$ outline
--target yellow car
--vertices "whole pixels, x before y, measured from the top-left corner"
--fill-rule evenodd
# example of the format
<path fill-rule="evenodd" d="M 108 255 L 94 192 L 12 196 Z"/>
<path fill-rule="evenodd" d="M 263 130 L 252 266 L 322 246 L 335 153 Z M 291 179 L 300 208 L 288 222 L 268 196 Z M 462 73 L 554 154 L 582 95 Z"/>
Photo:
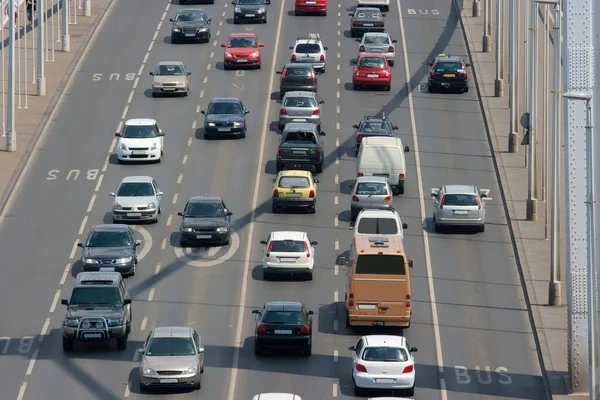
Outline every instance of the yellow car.
<path fill-rule="evenodd" d="M 287 208 L 307 208 L 311 214 L 316 212 L 317 188 L 318 179 L 314 179 L 312 173 L 308 171 L 294 170 L 280 171 L 274 181 L 274 187 L 272 195 L 272 212 L 277 213 L 280 209 Z"/>

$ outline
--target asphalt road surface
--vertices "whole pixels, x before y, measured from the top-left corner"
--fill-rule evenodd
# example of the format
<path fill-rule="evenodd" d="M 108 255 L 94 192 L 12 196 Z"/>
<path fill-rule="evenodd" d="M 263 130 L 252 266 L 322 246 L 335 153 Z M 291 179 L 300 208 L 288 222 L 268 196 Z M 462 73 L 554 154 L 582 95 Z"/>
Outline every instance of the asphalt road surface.
<path fill-rule="evenodd" d="M 398 43 L 391 92 L 351 91 L 352 61 L 359 46 L 349 35 L 347 2 L 330 0 L 328 17 L 294 17 L 292 1 L 273 0 L 266 25 L 233 25 L 231 5 L 222 0 L 204 7 L 213 19 L 211 43 L 171 45 L 169 20 L 181 6 L 161 1 L 118 1 L 78 72 L 68 96 L 0 228 L 0 251 L 2 255 L 0 353 L 1 399 L 103 399 L 140 398 L 135 353 L 153 326 L 190 325 L 199 331 L 206 346 L 206 366 L 201 393 L 164 392 L 159 397 L 241 400 L 266 391 L 297 393 L 304 399 L 352 398 L 349 346 L 373 330 L 349 331 L 344 325 L 345 270 L 335 262 L 350 246 L 348 186 L 357 172 L 351 152 L 353 128 L 362 116 L 385 112 L 397 126 L 404 143 L 410 147 L 406 193 L 393 201 L 407 225 L 406 247 L 415 261 L 413 273 L 414 318 L 411 328 L 404 332 L 412 346 L 418 347 L 416 399 L 545 399 L 540 370 L 475 90 L 465 94 L 428 94 L 419 90 L 427 75 L 425 62 L 439 52 L 466 55 L 465 45 L 452 3 L 429 0 L 394 0 L 386 19 L 386 29 Z M 74 354 L 62 354 L 59 329 L 65 312 L 59 300 L 68 297 L 80 254 L 74 246 L 92 225 L 111 221 L 111 191 L 128 175 L 152 175 L 165 194 L 159 224 L 136 226 L 146 254 L 127 283 L 133 296 L 133 326 L 127 350 L 119 353 L 113 345 L 76 346 Z M 317 214 L 270 214 L 270 198 L 275 166 L 278 77 L 273 74 L 289 59 L 289 48 L 297 37 L 317 31 L 328 48 L 327 72 L 319 78 L 319 94 L 324 101 L 326 167 L 320 178 Z M 312 357 L 254 357 L 252 345 L 254 322 L 251 310 L 270 300 L 299 300 L 315 311 Z M 191 195 L 222 195 L 232 211 L 239 246 L 185 252 L 177 247 L 178 213 Z M 486 233 L 432 234 L 429 189 L 447 183 L 468 183 L 491 189 Z M 264 282 L 260 271 L 261 241 L 273 230 L 303 230 L 317 241 L 315 281 Z M 116 165 L 113 136 L 123 118 L 154 117 L 166 133 L 164 162 L 152 165 Z M 203 141 L 200 110 L 216 96 L 239 96 L 251 111 L 246 140 Z M 262 69 L 242 72 L 223 71 L 221 44 L 230 32 L 255 32 L 265 44 Z M 191 72 L 191 92 L 188 98 L 150 98 L 148 72 L 163 60 L 182 60 Z"/>

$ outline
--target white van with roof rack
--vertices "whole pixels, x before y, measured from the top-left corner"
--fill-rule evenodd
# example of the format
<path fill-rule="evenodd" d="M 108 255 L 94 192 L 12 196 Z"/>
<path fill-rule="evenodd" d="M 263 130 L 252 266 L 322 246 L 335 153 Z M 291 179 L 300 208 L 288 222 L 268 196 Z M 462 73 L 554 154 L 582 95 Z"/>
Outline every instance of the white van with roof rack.
<path fill-rule="evenodd" d="M 401 218 L 397 212 L 393 209 L 382 210 L 378 209 L 363 209 L 358 215 L 355 222 L 350 224 L 350 229 L 354 229 L 353 237 L 360 236 L 358 235 L 367 236 L 380 235 L 388 237 L 389 236 L 396 236 L 404 240 L 404 229 L 407 229 L 407 224 L 402 222 Z"/>

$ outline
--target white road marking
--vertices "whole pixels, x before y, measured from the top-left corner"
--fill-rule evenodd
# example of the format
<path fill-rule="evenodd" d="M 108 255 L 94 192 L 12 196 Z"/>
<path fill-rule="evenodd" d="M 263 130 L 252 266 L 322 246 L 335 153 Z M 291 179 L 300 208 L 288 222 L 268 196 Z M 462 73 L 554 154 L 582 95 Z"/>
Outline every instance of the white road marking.
<path fill-rule="evenodd" d="M 142 62 L 142 64 L 146 64 L 147 61 L 150 53 L 146 53 Z"/>
<path fill-rule="evenodd" d="M 336 122 L 336 130 L 340 130 L 341 126 L 340 128 L 340 123 L 338 122 Z"/>
<path fill-rule="evenodd" d="M 206 69 L 207 69 L 208 72 L 211 68 L 211 64 L 208 64 Z"/>
<path fill-rule="evenodd" d="M 206 84 L 208 80 L 208 78 L 206 75 L 203 80 L 203 83 Z"/>
<path fill-rule="evenodd" d="M 219 22 L 218 26 L 222 26 L 223 25 L 223 21 L 219 21 Z"/>
<path fill-rule="evenodd" d="M 196 113 L 199 113 L 201 109 L 201 106 L 199 105 L 197 105 L 196 109 Z"/>
<path fill-rule="evenodd" d="M 147 316 L 144 316 L 141 323 L 140 330 L 143 331 L 146 329 L 148 318 Z"/>
<path fill-rule="evenodd" d="M 101 186 L 103 179 L 104 176 L 105 175 L 101 174 L 98 179 L 95 189 L 95 192 L 98 192 Z"/>
<path fill-rule="evenodd" d="M 336 194 L 334 197 L 334 204 L 337 205 L 338 205 L 338 197 Z"/>
<path fill-rule="evenodd" d="M 180 173 L 177 179 L 177 184 L 180 184 L 182 181 L 183 175 L 184 174 Z"/>
<path fill-rule="evenodd" d="M 334 350 L 333 353 L 333 362 L 338 362 L 338 359 L 339 355 L 338 350 Z"/>
<path fill-rule="evenodd" d="M 204 90 L 201 90 L 199 97 L 199 98 L 203 98 L 204 96 Z"/>
<path fill-rule="evenodd" d="M 332 397 L 337 397 L 338 395 L 338 385 L 337 383 L 333 383 L 332 388 Z"/>
<path fill-rule="evenodd" d="M 71 269 L 72 264 L 68 263 L 65 268 L 61 277 L 61 279 L 59 283 L 60 285 L 64 285 L 64 284 Z"/>
<path fill-rule="evenodd" d="M 124 121 L 121 120 L 118 125 L 117 132 L 121 132 L 123 125 Z M 116 138 L 112 139 L 116 141 Z M 112 150 L 111 151 L 112 153 Z"/>
<path fill-rule="evenodd" d="M 167 243 L 167 239 L 165 238 L 163 238 L 161 245 L 161 250 L 164 250 L 166 247 Z"/>
<path fill-rule="evenodd" d="M 337 289 L 335 290 L 334 291 L 334 302 L 338 302 L 339 300 L 339 293 Z"/>
<path fill-rule="evenodd" d="M 338 98 L 339 100 L 340 96 L 340 92 L 339 89 L 336 93 L 336 98 Z"/>
<path fill-rule="evenodd" d="M 336 185 L 339 184 L 339 176 L 337 173 L 334 177 L 334 182 Z"/>
<path fill-rule="evenodd" d="M 334 218 L 334 226 L 337 227 L 338 227 L 339 223 L 339 220 L 337 214 Z"/>
<path fill-rule="evenodd" d="M 195 130 L 197 126 L 197 122 L 195 119 L 192 124 L 192 130 Z M 188 140 L 188 144 L 191 139 L 191 136 Z"/>
<path fill-rule="evenodd" d="M 206 254 L 210 257 L 214 257 L 218 251 L 223 247 L 221 246 L 213 246 L 215 247 L 210 247 L 208 250 L 208 254 Z"/>
<path fill-rule="evenodd" d="M 338 12 L 338 17 L 341 17 L 341 12 Z M 339 42 L 338 42 L 339 43 Z M 339 44 L 338 45 L 339 45 Z"/>
<path fill-rule="evenodd" d="M 129 107 L 130 106 L 126 105 L 123 111 L 121 118 L 124 119 L 125 119 L 126 116 L 128 112 Z"/>
<path fill-rule="evenodd" d="M 340 145 L 340 141 L 339 137 L 336 137 L 336 147 L 339 147 Z"/>
<path fill-rule="evenodd" d="M 228 7 L 228 3 L 225 3 L 224 6 L 226 9 Z"/>
<path fill-rule="evenodd" d="M 26 376 L 30 376 L 32 372 L 35 365 L 36 360 L 39 353 L 39 348 L 36 348 L 29 362 L 28 368 L 27 368 L 26 372 Z"/>
<path fill-rule="evenodd" d="M 341 113 L 341 109 L 339 105 L 337 105 L 336 108 L 336 113 L 339 114 Z M 340 84 L 339 79 L 338 80 L 338 84 Z"/>
<path fill-rule="evenodd" d="M 338 156 L 337 158 L 336 156 L 335 163 L 337 165 L 339 165 L 339 161 L 340 161 Z"/>
<path fill-rule="evenodd" d="M 226 14 L 226 12 L 223 12 L 222 14 L 223 18 Z M 220 31 L 217 31 L 217 35 L 219 35 Z"/>
<path fill-rule="evenodd" d="M 188 156 L 189 155 L 185 154 L 182 160 L 182 164 L 186 164 L 188 159 Z"/>
<path fill-rule="evenodd" d="M 77 245 L 79 241 L 76 239 L 73 245 L 69 258 L 72 259 L 74 258 L 78 247 Z"/>
<path fill-rule="evenodd" d="M 341 57 L 341 53 L 338 52 L 337 54 L 337 58 L 340 59 Z"/>
<path fill-rule="evenodd" d="M 130 384 L 129 380 L 125 389 L 124 396 L 126 398 L 128 398 L 129 397 L 131 392 L 130 391 L 130 387 L 129 389 Z"/>
<path fill-rule="evenodd" d="M 176 194 L 173 196 L 172 204 L 174 204 L 174 206 L 177 202 L 178 198 L 178 193 L 174 193 Z"/>
<path fill-rule="evenodd" d="M 338 332 L 339 326 L 338 321 L 337 319 L 333 321 L 333 330 L 334 332 Z"/>
<path fill-rule="evenodd" d="M 339 26 L 341 26 L 341 21 L 338 21 L 337 24 Z"/>
<path fill-rule="evenodd" d="M 118 141 L 118 140 L 115 136 L 112 140 L 111 145 L 109 151 L 109 153 L 113 153 L 115 149 L 116 145 Z M 118 132 L 121 132 L 121 129 L 119 129 Z"/>
<path fill-rule="evenodd" d="M 211 52 L 209 57 L 212 58 L 214 57 L 214 52 Z"/>
<path fill-rule="evenodd" d="M 339 241 L 336 239 L 334 243 L 334 250 L 337 251 L 339 250 Z"/>
<path fill-rule="evenodd" d="M 156 267 L 155 268 L 154 274 L 157 275 L 160 273 L 161 265 L 161 263 L 157 263 Z"/>
<path fill-rule="evenodd" d="M 339 36 L 341 36 L 341 32 L 339 29 L 337 32 L 338 37 Z"/>
<path fill-rule="evenodd" d="M 96 194 L 94 193 L 91 198 L 87 208 L 87 212 L 90 213 L 94 205 L 96 198 Z"/>
<path fill-rule="evenodd" d="M 218 43 L 218 42 L 216 39 L 213 43 L 213 46 L 216 47 Z"/>
<path fill-rule="evenodd" d="M 136 78 L 134 82 L 133 89 L 135 90 L 137 87 L 139 83 L 139 78 L 140 80 L 139 76 L 137 77 Z"/>
<path fill-rule="evenodd" d="M 134 90 L 133 89 L 130 93 L 129 98 L 128 96 L 127 104 L 130 104 L 133 98 L 134 94 Z"/>
<path fill-rule="evenodd" d="M 192 145 L 193 139 L 191 136 L 190 138 L 188 138 L 187 146 L 190 147 Z"/>
<path fill-rule="evenodd" d="M 163 23 L 163 20 L 162 17 L 156 29 L 156 34 L 158 34 Z"/>
<path fill-rule="evenodd" d="M 102 168 L 102 172 L 106 172 L 107 168 L 108 168 L 110 155 L 107 157 L 107 161 L 106 159 Z"/>
<path fill-rule="evenodd" d="M 339 71 L 340 71 L 340 65 L 338 64 L 336 69 Z"/>
<path fill-rule="evenodd" d="M 80 226 L 78 234 L 80 235 L 83 234 L 85 228 L 88 220 L 88 216 L 86 214 L 83 219 Z"/>
<path fill-rule="evenodd" d="M 334 275 L 337 276 L 339 275 L 339 267 L 336 263 L 336 265 L 334 265 Z"/>
<path fill-rule="evenodd" d="M 59 300 L 61 294 L 61 290 L 59 288 L 56 292 L 50 307 L 49 312 L 49 313 L 53 313 L 55 310 Z"/>
<path fill-rule="evenodd" d="M 338 41 L 337 44 L 338 47 L 342 46 L 341 45 L 341 41 Z"/>
<path fill-rule="evenodd" d="M 151 52 L 152 49 L 154 44 L 154 41 L 152 41 L 149 46 L 147 52 Z"/>
<path fill-rule="evenodd" d="M 341 79 L 339 78 L 337 78 L 337 85 L 340 85 L 341 83 Z M 337 109 L 339 109 L 339 105 L 335 107 L 337 107 Z"/>
<path fill-rule="evenodd" d="M 139 69 L 137 75 L 140 76 L 142 75 L 143 71 L 143 70 L 145 67 L 145 63 L 142 63 L 142 64 Z M 151 46 L 153 43 L 152 41 Z"/>
<path fill-rule="evenodd" d="M 405 32 L 402 14 L 403 9 L 400 0 L 396 0 L 399 12 L 398 17 L 400 28 L 400 32 L 404 65 L 408 96 L 409 114 L 413 141 L 415 162 L 417 179 L 419 201 L 421 218 L 425 222 L 426 215 L 420 158 L 413 97 L 410 81 L 411 75 L 409 67 Z M 428 233 L 424 228 L 422 232 L 425 251 L 425 262 L 430 299 L 432 318 L 432 323 L 434 330 L 434 338 L 438 368 L 442 374 L 444 371 L 444 366 L 441 344 L 439 322 L 431 261 L 430 249 Z M 441 389 L 442 400 L 447 400 L 447 390 Z"/>
<path fill-rule="evenodd" d="M 285 2 L 281 0 L 279 10 L 279 14 L 277 28 L 275 38 L 273 57 L 271 63 L 270 80 L 265 101 L 266 105 L 263 117 L 263 127 L 260 142 L 259 151 L 256 169 L 250 220 L 244 267 L 236 327 L 235 346 L 234 357 L 228 393 L 228 400 L 236 400 L 235 393 L 239 359 L 240 347 L 243 343 L 242 338 L 244 317 L 246 313 L 246 297 L 253 239 L 256 211 L 258 204 L 258 197 L 264 157 L 264 150 L 266 139 L 266 135 L 270 121 L 269 116 L 271 104 L 270 98 L 274 86 L 276 62 L 278 53 L 284 12 Z"/>
<path fill-rule="evenodd" d="M 167 221 L 166 226 L 170 226 L 172 221 L 172 215 L 169 215 L 167 219 Z"/>
<path fill-rule="evenodd" d="M 38 340 L 40 343 L 43 342 L 44 338 L 47 333 L 51 320 L 50 318 L 46 318 Z"/>
<path fill-rule="evenodd" d="M 154 297 L 155 289 L 153 288 L 151 288 L 148 296 L 148 302 L 152 302 Z"/>
<path fill-rule="evenodd" d="M 165 16 L 166 18 L 167 13 L 168 12 L 164 11 L 161 18 L 161 21 L 164 20 Z"/>
<path fill-rule="evenodd" d="M 27 382 L 23 382 L 20 388 L 18 393 L 17 400 L 23 400 L 25 393 L 27 385 Z"/>

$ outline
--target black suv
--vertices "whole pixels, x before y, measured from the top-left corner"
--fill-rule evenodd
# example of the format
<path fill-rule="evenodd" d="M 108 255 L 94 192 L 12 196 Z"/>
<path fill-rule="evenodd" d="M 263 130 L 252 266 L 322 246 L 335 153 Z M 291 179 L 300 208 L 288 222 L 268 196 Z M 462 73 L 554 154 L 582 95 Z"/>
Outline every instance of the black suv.
<path fill-rule="evenodd" d="M 471 64 L 465 63 L 461 57 L 457 56 L 451 56 L 444 54 L 440 54 L 428 64 L 429 68 L 428 89 L 428 93 L 433 93 L 437 90 L 446 89 L 455 89 L 464 92 L 468 92 L 469 88 L 469 81 L 467 69 Z"/>
<path fill-rule="evenodd" d="M 281 75 L 280 86 L 280 100 L 282 100 L 286 92 L 297 91 L 302 91 L 317 92 L 318 85 L 317 84 L 317 74 L 311 64 L 298 64 L 290 63 L 285 65 L 282 71 L 277 71 L 276 73 Z"/>
<path fill-rule="evenodd" d="M 202 110 L 201 113 L 205 116 L 204 127 L 204 138 L 207 140 L 217 137 L 228 137 L 233 136 L 242 138 L 246 138 L 246 132 L 247 128 L 246 121 L 246 116 L 249 112 L 239 98 L 214 98 L 209 103 L 206 111 Z"/>
<path fill-rule="evenodd" d="M 277 172 L 284 170 L 289 165 L 294 169 L 299 168 L 314 167 L 316 173 L 321 173 L 324 166 L 324 156 L 323 141 L 320 137 L 326 135 L 316 124 L 291 122 L 285 125 L 282 135 L 277 154 L 276 168 Z"/>
<path fill-rule="evenodd" d="M 392 124 L 390 120 L 384 115 L 381 117 L 369 116 L 365 116 L 359 124 L 352 125 L 356 129 L 355 134 L 355 143 L 354 148 L 355 154 L 358 154 L 362 140 L 366 137 L 394 137 L 395 135 L 394 131 L 400 128 Z"/>
<path fill-rule="evenodd" d="M 172 23 L 171 34 L 171 43 L 175 44 L 187 40 L 192 40 L 205 42 L 209 42 L 211 37 L 211 31 L 210 24 L 212 20 L 203 9 L 180 9 L 177 13 L 175 17 L 170 19 Z"/>
<path fill-rule="evenodd" d="M 222 245 L 228 245 L 231 237 L 231 232 L 230 221 L 232 213 L 227 207 L 222 198 L 216 197 L 196 196 L 189 199 L 183 211 L 177 214 L 182 217 L 180 228 L 180 246 L 185 247 L 195 243 L 216 243 Z"/>
<path fill-rule="evenodd" d="M 135 267 L 138 262 L 137 247 L 142 243 L 136 237 L 132 228 L 123 224 L 101 224 L 93 227 L 86 238 L 83 242 L 78 243 L 78 247 L 82 247 L 82 256 L 81 258 L 83 271 L 98 271 L 104 267 L 113 267 L 116 271 L 126 275 L 135 275 Z"/>

